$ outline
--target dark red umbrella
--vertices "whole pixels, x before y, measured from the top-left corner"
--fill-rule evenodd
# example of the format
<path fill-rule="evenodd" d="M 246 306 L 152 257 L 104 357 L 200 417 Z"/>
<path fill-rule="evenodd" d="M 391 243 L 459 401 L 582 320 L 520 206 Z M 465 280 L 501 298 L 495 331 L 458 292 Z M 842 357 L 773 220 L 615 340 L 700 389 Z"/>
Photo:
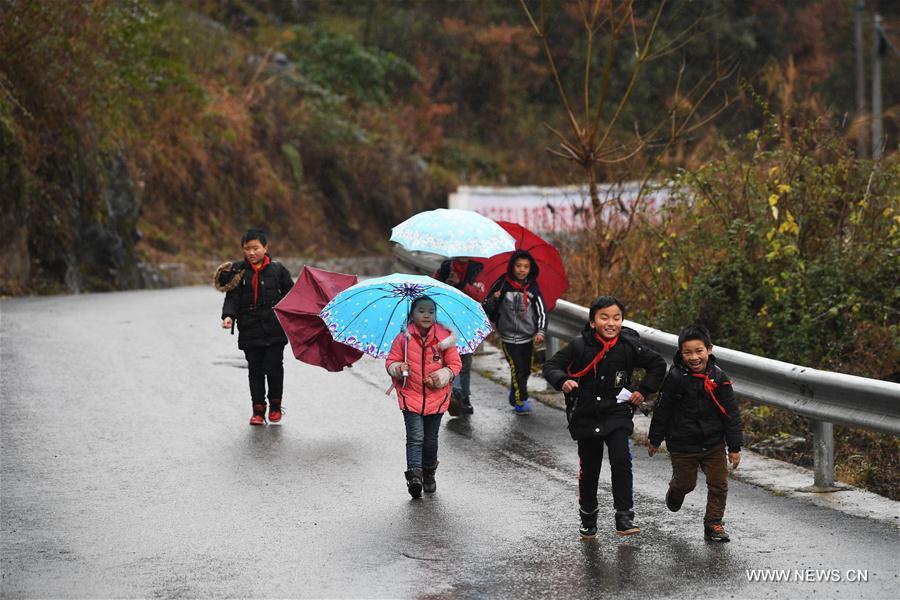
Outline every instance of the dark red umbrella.
<path fill-rule="evenodd" d="M 521 225 L 515 223 L 503 221 L 496 222 L 515 239 L 517 250 L 524 250 L 529 252 L 535 260 L 539 268 L 538 285 L 542 294 L 547 312 L 552 310 L 560 297 L 570 287 L 564 266 L 558 250 L 552 245 Z M 477 259 L 484 262 L 484 269 L 477 279 L 484 284 L 486 290 L 490 289 L 497 279 L 507 273 L 507 268 L 512 252 L 508 252 L 486 259 Z"/>
<path fill-rule="evenodd" d="M 333 372 L 339 371 L 357 361 L 362 356 L 361 352 L 349 346 L 336 342 L 318 314 L 327 303 L 340 292 L 357 283 L 358 277 L 305 266 L 291 290 L 274 308 L 275 313 L 290 342 L 294 355 L 298 360 L 321 367 Z"/>

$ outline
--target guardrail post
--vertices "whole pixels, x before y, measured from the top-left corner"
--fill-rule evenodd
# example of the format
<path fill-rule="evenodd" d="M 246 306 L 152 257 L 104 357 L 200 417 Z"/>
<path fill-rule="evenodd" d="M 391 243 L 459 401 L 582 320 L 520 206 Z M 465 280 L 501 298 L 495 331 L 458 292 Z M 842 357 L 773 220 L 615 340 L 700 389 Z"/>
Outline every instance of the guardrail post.
<path fill-rule="evenodd" d="M 550 358 L 557 353 L 560 349 L 560 340 L 557 336 L 548 335 L 545 339 L 545 347 L 546 359 Z"/>
<path fill-rule="evenodd" d="M 847 489 L 847 486 L 835 485 L 834 441 L 833 423 L 815 420 L 812 421 L 813 443 L 814 473 L 814 485 L 800 489 L 799 491 L 814 492 L 832 492 Z"/>
<path fill-rule="evenodd" d="M 812 421 L 814 456 L 814 486 L 821 488 L 829 488 L 834 486 L 834 448 L 833 423 L 821 421 Z"/>

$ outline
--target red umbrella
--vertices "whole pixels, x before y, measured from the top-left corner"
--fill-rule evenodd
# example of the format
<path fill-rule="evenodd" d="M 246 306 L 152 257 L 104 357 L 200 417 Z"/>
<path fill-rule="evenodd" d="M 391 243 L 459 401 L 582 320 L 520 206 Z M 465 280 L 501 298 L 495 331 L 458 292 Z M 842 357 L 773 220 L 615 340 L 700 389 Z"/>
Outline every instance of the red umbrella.
<path fill-rule="evenodd" d="M 564 266 L 558 250 L 553 246 L 529 230 L 519 224 L 503 221 L 496 222 L 516 240 L 516 250 L 524 250 L 530 253 L 535 260 L 539 268 L 538 285 L 542 294 L 547 311 L 552 310 L 560 297 L 570 287 Z M 483 283 L 487 291 L 496 280 L 507 273 L 508 262 L 513 253 L 509 252 L 494 256 L 484 261 L 484 268 L 477 280 Z"/>
<path fill-rule="evenodd" d="M 349 346 L 334 341 L 331 334 L 318 314 L 327 303 L 340 292 L 357 283 L 357 276 L 342 274 L 305 266 L 291 290 L 273 309 L 290 342 L 294 355 L 298 360 L 321 367 L 333 372 L 339 371 L 357 361 L 362 356 L 361 352 Z"/>

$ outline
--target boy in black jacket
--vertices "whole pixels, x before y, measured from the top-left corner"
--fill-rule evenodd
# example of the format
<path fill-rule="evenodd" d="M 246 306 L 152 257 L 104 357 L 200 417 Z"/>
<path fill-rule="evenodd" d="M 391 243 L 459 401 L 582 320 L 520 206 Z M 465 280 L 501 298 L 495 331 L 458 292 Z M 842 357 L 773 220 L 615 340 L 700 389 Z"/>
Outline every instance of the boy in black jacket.
<path fill-rule="evenodd" d="M 634 429 L 633 420 L 634 410 L 651 394 L 657 391 L 666 371 L 666 363 L 656 352 L 641 343 L 639 334 L 623 325 L 625 306 L 613 296 L 602 296 L 592 302 L 589 309 L 589 321 L 580 337 L 574 339 L 544 364 L 543 373 L 546 380 L 557 389 L 565 392 L 570 434 L 577 442 L 580 462 L 579 483 L 579 498 L 581 522 L 580 534 L 586 538 L 595 538 L 598 512 L 597 489 L 605 442 L 609 452 L 617 535 L 631 535 L 641 531 L 634 524 L 631 458 L 629 447 L 629 438 Z M 632 376 L 634 368 L 644 368 L 646 373 L 637 389 L 633 391 Z"/>
<path fill-rule="evenodd" d="M 698 467 L 704 471 L 708 488 L 706 511 L 704 518 L 704 538 L 709 541 L 728 542 L 729 537 L 722 524 L 726 502 L 728 469 L 725 451 L 726 443 L 728 448 L 728 460 L 734 469 L 739 465 L 742 440 L 741 419 L 731 383 L 724 371 L 717 366 L 709 333 L 704 327 L 693 325 L 685 328 L 679 335 L 679 350 L 664 382 L 650 427 L 648 453 L 652 457 L 665 439 L 671 458 L 673 473 L 666 496 L 666 505 L 673 513 L 679 510 L 686 494 L 695 489 Z"/>
<path fill-rule="evenodd" d="M 241 244 L 245 260 L 217 273 L 217 288 L 227 291 L 222 310 L 222 328 L 231 329 L 236 321 L 239 331 L 238 346 L 244 351 L 248 364 L 252 409 L 250 425 L 264 425 L 266 409 L 266 381 L 268 381 L 269 423 L 280 423 L 284 411 L 282 407 L 283 385 L 283 351 L 288 340 L 272 308 L 292 289 L 293 281 L 287 269 L 280 263 L 271 261 L 267 248 L 267 237 L 261 230 L 249 229 L 242 238 Z"/>

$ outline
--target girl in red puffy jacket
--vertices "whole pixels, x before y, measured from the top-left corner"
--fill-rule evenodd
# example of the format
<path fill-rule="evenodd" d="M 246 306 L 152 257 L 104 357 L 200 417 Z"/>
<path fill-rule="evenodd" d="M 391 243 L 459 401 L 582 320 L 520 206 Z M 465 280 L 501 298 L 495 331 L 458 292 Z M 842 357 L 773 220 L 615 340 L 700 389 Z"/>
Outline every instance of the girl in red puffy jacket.
<path fill-rule="evenodd" d="M 449 406 L 451 388 L 450 384 L 461 368 L 461 360 L 455 345 L 456 338 L 451 331 L 436 321 L 436 306 L 434 301 L 425 295 L 413 300 L 409 313 L 408 332 L 401 332 L 394 340 L 386 362 L 386 369 L 394 380 L 399 406 L 403 413 L 406 428 L 407 490 L 413 498 L 421 497 L 422 490 L 431 494 L 436 490 L 435 473 L 437 466 L 438 435 L 441 418 Z"/>

